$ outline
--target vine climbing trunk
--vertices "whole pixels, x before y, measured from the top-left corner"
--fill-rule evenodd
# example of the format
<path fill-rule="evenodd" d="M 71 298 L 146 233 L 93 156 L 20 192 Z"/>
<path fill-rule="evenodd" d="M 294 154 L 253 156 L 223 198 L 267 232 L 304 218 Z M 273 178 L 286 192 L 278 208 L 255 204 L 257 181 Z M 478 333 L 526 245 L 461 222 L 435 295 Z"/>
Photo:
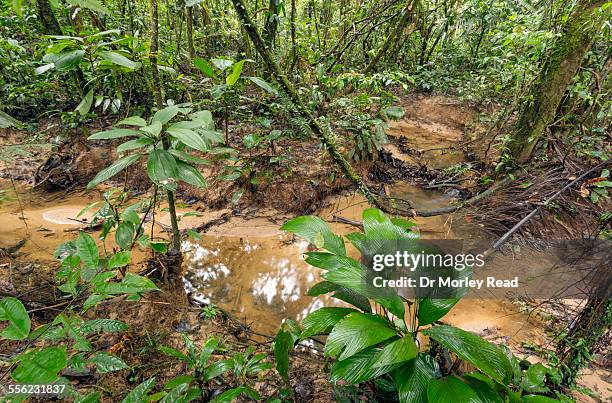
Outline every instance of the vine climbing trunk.
<path fill-rule="evenodd" d="M 149 56 L 152 78 L 152 91 L 154 95 L 157 109 L 159 110 L 163 108 L 163 103 L 161 83 L 157 66 L 158 42 L 158 13 L 157 0 L 150 0 L 150 28 L 151 34 L 150 57 Z M 168 207 L 171 223 L 173 237 L 172 238 L 173 242 L 172 246 L 176 253 L 180 253 L 180 234 L 176 212 L 174 194 L 171 190 L 167 190 Z M 169 149 L 169 140 L 164 136 L 162 140 L 163 149 Z"/>
<path fill-rule="evenodd" d="M 530 99 L 533 99 L 533 103 L 525 105 L 522 109 L 516 126 L 509 143 L 509 152 L 516 162 L 524 163 L 530 160 L 536 144 L 548 126 L 554 122 L 558 108 L 567 88 L 580 66 L 585 55 L 590 49 L 601 26 L 602 19 L 598 12 L 598 8 L 604 4 L 606 0 L 578 0 L 570 16 L 565 24 L 561 35 L 554 44 L 551 52 L 544 64 L 535 83 L 532 87 Z"/>
<path fill-rule="evenodd" d="M 354 170 L 337 148 L 334 135 L 326 125 L 322 125 L 305 105 L 298 95 L 293 86 L 273 59 L 256 27 L 249 16 L 245 6 L 243 0 L 232 0 L 235 9 L 244 27 L 255 47 L 267 66 L 273 77 L 296 107 L 297 111 L 306 121 L 310 129 L 326 148 L 333 162 L 338 165 L 341 170 L 346 177 L 353 182 L 358 189 L 367 199 L 372 204 L 384 210 L 388 210 L 385 206 L 370 190 L 359 175 Z"/>

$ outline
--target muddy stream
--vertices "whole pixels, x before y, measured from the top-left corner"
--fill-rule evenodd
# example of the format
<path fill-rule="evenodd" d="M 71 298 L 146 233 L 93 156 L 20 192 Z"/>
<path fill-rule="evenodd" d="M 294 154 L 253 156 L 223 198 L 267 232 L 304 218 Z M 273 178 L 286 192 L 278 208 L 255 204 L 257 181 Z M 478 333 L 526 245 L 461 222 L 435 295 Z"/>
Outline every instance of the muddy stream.
<path fill-rule="evenodd" d="M 260 332 L 273 335 L 284 318 L 302 319 L 308 313 L 321 307 L 337 304 L 338 301 L 326 296 L 314 298 L 305 295 L 306 291 L 320 280 L 319 270 L 304 263 L 302 254 L 308 250 L 309 244 L 279 230 L 282 223 L 289 218 L 283 215 L 252 218 L 234 217 L 227 222 L 209 229 L 199 240 L 185 239 L 182 244 L 184 255 L 184 287 L 194 301 L 212 303 L 227 310 Z M 4 203 L 0 210 L 0 247 L 7 248 L 26 238 L 26 243 L 19 251 L 21 260 L 52 266 L 52 251 L 61 243 L 74 238 L 83 221 L 90 220 L 91 212 L 77 218 L 78 213 L 90 203 L 99 200 L 97 192 L 51 196 L 28 191 L 20 188 L 20 198 Z M 540 341 L 544 339 L 544 331 L 538 320 L 521 313 L 508 300 L 470 299 L 461 302 L 445 317 L 445 321 L 493 339 L 503 337 L 506 342 L 517 345 L 524 341 Z M 423 238 L 470 238 L 484 236 L 479 228 L 449 216 L 416 219 Z M 366 201 L 359 195 L 335 196 L 326 207 L 316 213 L 328 222 L 335 215 L 354 220 L 360 220 L 362 210 L 368 207 Z M 449 203 L 452 198 L 442 193 L 427 191 L 405 184 L 399 184 L 390 189 L 391 194 L 411 199 L 418 208 L 440 207 Z M 191 228 L 219 216 L 222 211 L 183 217 L 178 225 L 183 228 Z M 161 230 L 163 225 L 170 225 L 167 213 L 160 212 L 156 220 L 156 236 L 166 236 Z M 330 226 L 337 233 L 345 234 L 356 230 L 353 226 L 330 222 Z M 145 252 L 136 251 L 132 262 L 145 259 Z M 105 246 L 109 251 L 113 246 L 113 240 L 107 240 Z M 180 208 L 179 213 L 183 214 L 191 210 Z"/>

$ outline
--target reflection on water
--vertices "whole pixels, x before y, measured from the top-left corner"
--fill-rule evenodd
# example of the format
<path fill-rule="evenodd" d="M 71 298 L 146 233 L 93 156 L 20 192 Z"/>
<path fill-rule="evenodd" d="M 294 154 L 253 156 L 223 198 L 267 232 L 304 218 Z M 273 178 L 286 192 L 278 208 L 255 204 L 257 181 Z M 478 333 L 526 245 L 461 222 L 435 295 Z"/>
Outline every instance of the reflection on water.
<path fill-rule="evenodd" d="M 205 237 L 200 241 L 187 240 L 183 242 L 185 273 L 184 281 L 185 287 L 195 301 L 206 303 L 214 303 L 252 324 L 256 329 L 273 333 L 283 318 L 303 319 L 308 313 L 327 305 L 337 304 L 327 296 L 315 297 L 304 296 L 308 289 L 319 281 L 319 269 L 310 266 L 302 260 L 309 243 L 299 240 L 292 241 L 291 234 L 267 237 Z"/>

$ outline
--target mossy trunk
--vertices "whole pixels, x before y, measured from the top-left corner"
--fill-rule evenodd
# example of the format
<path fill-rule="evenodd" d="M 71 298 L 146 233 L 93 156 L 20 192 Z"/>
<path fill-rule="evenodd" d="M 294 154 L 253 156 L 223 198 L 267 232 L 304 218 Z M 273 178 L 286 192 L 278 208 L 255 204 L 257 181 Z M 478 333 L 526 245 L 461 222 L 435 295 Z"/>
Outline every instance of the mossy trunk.
<path fill-rule="evenodd" d="M 243 0 L 232 0 L 235 9 L 243 25 L 255 47 L 261 56 L 271 74 L 278 83 L 282 89 L 296 107 L 296 111 L 302 116 L 307 123 L 310 129 L 325 147 L 333 162 L 338 165 L 345 176 L 354 183 L 359 190 L 368 200 L 371 204 L 383 209 L 389 210 L 370 190 L 359 175 L 353 170 L 351 166 L 338 149 L 336 143 L 334 135 L 326 124 L 322 124 L 317 120 L 309 109 L 305 105 L 290 82 L 274 60 L 265 45 L 261 36 L 250 17 L 244 4 Z"/>
<path fill-rule="evenodd" d="M 36 4 L 39 17 L 45 33 L 49 35 L 62 35 L 62 31 L 60 26 L 48 0 L 36 0 Z"/>
<path fill-rule="evenodd" d="M 186 20 L 187 40 L 189 56 L 192 61 L 195 57 L 195 52 L 193 40 L 193 7 L 186 7 L 186 17 L 185 15 Z"/>
<path fill-rule="evenodd" d="M 509 152 L 516 162 L 524 163 L 530 160 L 535 146 L 549 125 L 554 122 L 559 105 L 568 86 L 580 66 L 585 55 L 591 47 L 598 31 L 602 25 L 597 9 L 606 2 L 602 0 L 591 1 L 587 0 L 579 0 L 564 27 L 561 35 L 553 46 L 551 53 L 545 62 L 536 82 L 532 88 L 530 97 L 533 101 L 523 107 L 509 145 Z"/>

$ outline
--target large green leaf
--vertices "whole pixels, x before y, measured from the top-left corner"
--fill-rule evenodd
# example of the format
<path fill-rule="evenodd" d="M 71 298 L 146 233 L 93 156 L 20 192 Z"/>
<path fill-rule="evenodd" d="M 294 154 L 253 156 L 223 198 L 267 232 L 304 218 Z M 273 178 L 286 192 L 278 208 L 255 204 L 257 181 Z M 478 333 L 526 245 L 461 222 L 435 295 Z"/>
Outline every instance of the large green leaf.
<path fill-rule="evenodd" d="M 134 236 L 135 229 L 133 223 L 129 222 L 122 222 L 118 227 L 115 233 L 115 240 L 117 244 L 122 248 L 120 249 L 126 250 L 130 249 Z"/>
<path fill-rule="evenodd" d="M 8 326 L 0 333 L 0 337 L 11 340 L 22 340 L 28 337 L 31 327 L 31 322 L 27 312 L 21 301 L 12 297 L 8 297 L 0 301 L 0 321 L 9 321 Z"/>
<path fill-rule="evenodd" d="M 127 294 L 140 293 L 158 290 L 157 286 L 149 279 L 129 272 L 127 272 L 121 283 L 112 282 L 108 282 L 97 285 L 95 291 L 100 294 L 121 294 L 125 293 Z"/>
<path fill-rule="evenodd" d="M 77 253 L 79 257 L 84 264 L 88 268 L 96 269 L 99 264 L 99 251 L 94 239 L 88 234 L 81 231 L 76 241 Z"/>
<path fill-rule="evenodd" d="M 140 384 L 129 393 L 122 401 L 122 403 L 141 403 L 148 400 L 146 397 L 150 389 L 154 386 L 155 382 L 155 377 L 153 377 L 148 379 Z"/>
<path fill-rule="evenodd" d="M 20 123 L 18 120 L 12 117 L 4 112 L 0 110 L 0 129 L 14 126 L 18 126 Z"/>
<path fill-rule="evenodd" d="M 160 122 L 162 124 L 166 124 L 180 112 L 180 108 L 175 105 L 170 105 L 156 112 L 151 120 Z"/>
<path fill-rule="evenodd" d="M 117 320 L 109 319 L 93 319 L 85 322 L 81 327 L 81 331 L 85 333 L 97 333 L 102 332 L 109 333 L 122 332 L 128 330 L 128 325 L 123 322 Z"/>
<path fill-rule="evenodd" d="M 142 135 L 138 131 L 130 129 L 115 128 L 110 130 L 99 132 L 89 136 L 87 140 L 93 140 L 112 139 L 125 137 L 132 136 L 136 137 Z"/>
<path fill-rule="evenodd" d="M 387 320 L 381 317 L 376 315 L 355 312 L 349 314 L 335 325 L 328 337 L 325 347 L 325 354 L 331 356 L 338 357 L 339 360 L 343 360 L 366 348 L 382 342 L 398 334 L 392 327 Z"/>
<path fill-rule="evenodd" d="M 445 403 L 454 403 L 458 402 L 467 403 L 482 403 L 482 401 L 476 392 L 470 386 L 453 376 L 442 379 L 435 379 L 430 381 L 427 391 L 428 402 Z"/>
<path fill-rule="evenodd" d="M 184 128 L 179 128 L 171 127 L 166 130 L 170 135 L 184 143 L 186 145 L 196 150 L 200 151 L 205 152 L 209 150 L 208 146 L 204 140 L 199 134 L 192 130 Z"/>
<path fill-rule="evenodd" d="M 171 178 L 176 180 L 178 175 L 178 167 L 175 159 L 171 154 L 164 150 L 156 149 L 149 154 L 147 164 L 147 172 L 149 177 L 153 182 L 158 183 L 167 180 Z"/>
<path fill-rule="evenodd" d="M 504 399 L 493 389 L 489 383 L 491 380 L 483 375 L 481 376 L 486 379 L 486 381 L 472 376 L 465 376 L 464 381 L 476 392 L 480 399 L 484 403 L 504 403 Z"/>
<path fill-rule="evenodd" d="M 304 339 L 315 335 L 324 334 L 328 334 L 337 323 L 347 315 L 356 311 L 352 308 L 334 307 L 324 307 L 308 314 L 301 322 L 304 329 L 300 337 Z"/>
<path fill-rule="evenodd" d="M 151 124 L 140 128 L 140 132 L 141 131 L 148 134 L 149 136 L 147 137 L 157 138 L 161 132 L 163 127 L 162 123 L 158 121 L 153 121 Z"/>
<path fill-rule="evenodd" d="M 243 385 L 238 387 L 227 390 L 212 399 L 210 403 L 227 403 L 235 401 L 241 394 L 245 394 L 251 399 L 252 399 L 258 402 L 261 398 L 258 392 L 246 385 Z"/>
<path fill-rule="evenodd" d="M 331 292 L 335 292 L 331 297 L 341 300 L 350 304 L 367 313 L 371 313 L 372 309 L 369 300 L 365 297 L 353 290 L 328 281 L 323 281 L 310 288 L 306 294 L 307 296 L 317 296 Z"/>
<path fill-rule="evenodd" d="M 445 325 L 441 325 L 430 328 L 422 332 L 455 353 L 462 359 L 467 361 L 498 382 L 503 383 L 508 380 L 513 376 L 513 371 L 512 366 L 507 356 L 500 348 L 489 342 L 474 334 L 455 327 Z"/>
<path fill-rule="evenodd" d="M 97 366 L 96 367 L 98 373 L 104 373 L 116 371 L 128 368 L 128 365 L 124 361 L 117 357 L 106 353 L 99 352 L 94 355 L 89 361 L 93 363 Z"/>
<path fill-rule="evenodd" d="M 207 76 L 211 78 L 215 76 L 214 71 L 210 63 L 204 59 L 199 57 L 198 57 L 193 60 L 194 65 Z"/>
<path fill-rule="evenodd" d="M 98 173 L 87 185 L 87 189 L 91 189 L 98 184 L 106 180 L 111 178 L 124 169 L 130 166 L 140 159 L 141 154 L 134 154 L 122 158 L 116 161 L 111 165 Z"/>
<path fill-rule="evenodd" d="M 427 389 L 428 385 L 432 380 L 441 376 L 438 365 L 434 358 L 427 354 L 421 353 L 414 359 L 406 363 L 396 370 L 393 375 L 398 392 L 400 403 L 427 403 Z"/>
<path fill-rule="evenodd" d="M 217 347 L 219 343 L 219 339 L 213 337 L 208 339 L 204 345 L 201 349 L 198 359 L 198 365 L 200 369 L 204 369 L 210 357 Z"/>
<path fill-rule="evenodd" d="M 58 378 L 57 374 L 67 365 L 67 356 L 65 347 L 49 347 L 30 355 L 29 355 L 19 362 L 19 364 L 13 371 L 11 375 L 14 380 L 20 383 L 35 384 L 48 384 L 53 382 Z"/>
<path fill-rule="evenodd" d="M 280 376 L 288 382 L 289 376 L 289 352 L 293 349 L 294 343 L 291 333 L 281 328 L 278 332 L 274 340 L 274 354 L 276 365 L 276 369 Z"/>
<path fill-rule="evenodd" d="M 363 210 L 362 214 L 364 230 L 366 237 L 371 240 L 389 240 L 412 239 L 416 237 L 416 234 L 408 231 L 402 226 L 394 224 L 381 210 L 374 208 Z"/>
<path fill-rule="evenodd" d="M 239 79 L 243 69 L 243 66 L 246 61 L 247 60 L 242 60 L 235 63 L 234 64 L 232 68 L 232 73 L 227 76 L 226 79 L 226 84 L 229 86 L 233 86 L 238 80 Z"/>
<path fill-rule="evenodd" d="M 419 301 L 417 317 L 418 317 L 419 325 L 422 326 L 428 325 L 433 323 L 446 315 L 459 300 L 458 298 L 446 299 L 432 299 L 428 298 Z"/>
<path fill-rule="evenodd" d="M 278 91 L 270 84 L 266 81 L 261 78 L 257 77 L 248 77 L 248 79 L 266 91 L 274 95 L 278 95 Z"/>
<path fill-rule="evenodd" d="M 73 50 L 57 54 L 45 55 L 49 56 L 46 61 L 52 62 L 57 69 L 61 71 L 67 71 L 76 69 L 80 63 L 85 53 L 85 50 Z"/>
<path fill-rule="evenodd" d="M 123 143 L 117 147 L 117 152 L 120 153 L 131 150 L 143 147 L 149 145 L 153 144 L 153 140 L 149 138 L 143 137 L 142 138 L 134 139 Z"/>
<path fill-rule="evenodd" d="M 375 367 L 381 349 L 377 347 L 370 347 L 344 360 L 335 362 L 333 366 L 330 380 L 333 384 L 342 381 L 352 384 L 360 383 L 385 374 L 395 369 L 399 365 L 381 366 Z"/>
<path fill-rule="evenodd" d="M 82 116 L 86 114 L 90 111 L 92 105 L 93 99 L 93 89 L 91 89 L 84 97 L 79 104 L 75 109 L 75 112 L 77 112 Z"/>
<path fill-rule="evenodd" d="M 337 255 L 346 255 L 345 245 L 343 239 L 339 236 L 333 233 L 329 227 L 321 218 L 314 216 L 300 216 L 285 223 L 280 229 L 296 234 L 318 247 L 323 248 Z"/>
<path fill-rule="evenodd" d="M 412 336 L 408 334 L 398 340 L 392 342 L 384 347 L 377 358 L 377 361 L 375 367 L 397 364 L 411 360 L 417 356 L 418 352 L 418 348 Z"/>
<path fill-rule="evenodd" d="M 122 125 L 133 126 L 142 127 L 147 125 L 146 121 L 141 117 L 135 115 L 122 120 L 115 125 L 119 126 Z"/>
<path fill-rule="evenodd" d="M 178 179 L 185 182 L 198 187 L 205 188 L 207 185 L 205 178 L 202 175 L 196 168 L 190 165 L 180 161 L 177 162 L 178 175 Z"/>
<path fill-rule="evenodd" d="M 114 64 L 134 70 L 139 69 L 142 63 L 135 62 L 118 52 L 111 51 L 100 52 L 100 56 L 104 59 Z"/>

